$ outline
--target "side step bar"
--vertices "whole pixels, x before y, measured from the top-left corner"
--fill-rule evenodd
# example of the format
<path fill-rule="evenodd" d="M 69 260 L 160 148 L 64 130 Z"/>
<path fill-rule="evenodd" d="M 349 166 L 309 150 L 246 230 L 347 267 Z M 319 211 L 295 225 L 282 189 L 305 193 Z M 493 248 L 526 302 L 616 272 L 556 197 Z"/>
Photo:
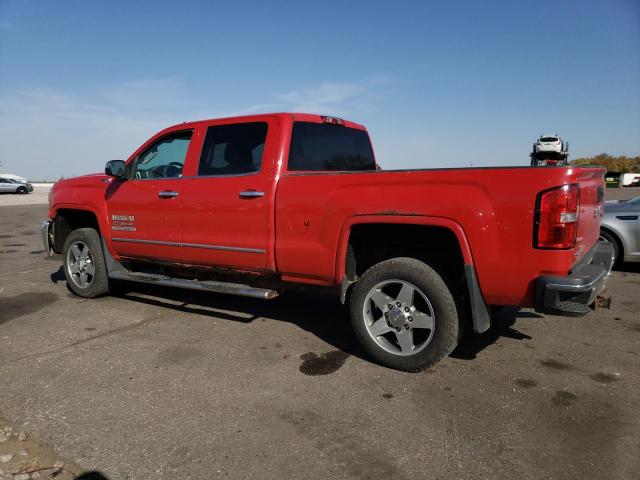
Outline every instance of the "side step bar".
<path fill-rule="evenodd" d="M 128 270 L 119 262 L 113 258 L 106 247 L 104 238 L 102 238 L 102 245 L 108 277 L 115 280 L 123 280 L 141 283 L 153 284 L 194 290 L 228 294 L 266 300 L 273 299 L 279 295 L 278 290 L 259 288 L 253 287 L 249 285 L 233 283 L 213 281 L 202 281 L 176 278 L 158 274 L 139 272 L 132 272 Z"/>
<path fill-rule="evenodd" d="M 108 275 L 110 279 L 119 280 L 124 280 L 142 283 L 152 284 L 218 293 L 229 294 L 266 300 L 273 299 L 279 295 L 278 291 L 270 289 L 257 288 L 242 284 L 212 281 L 203 281 L 175 278 L 157 274 L 122 271 L 110 271 Z"/>

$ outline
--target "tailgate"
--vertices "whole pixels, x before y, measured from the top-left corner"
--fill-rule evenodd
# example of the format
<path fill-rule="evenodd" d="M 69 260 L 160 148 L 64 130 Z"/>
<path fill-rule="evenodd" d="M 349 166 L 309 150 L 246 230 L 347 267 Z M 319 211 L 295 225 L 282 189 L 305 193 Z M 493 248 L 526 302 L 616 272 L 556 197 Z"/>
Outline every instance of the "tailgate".
<path fill-rule="evenodd" d="M 578 230 L 576 240 L 576 260 L 581 259 L 598 240 L 601 220 L 604 212 L 604 176 L 605 170 L 601 168 L 578 168 L 579 175 L 577 179 L 580 187 L 580 197 L 578 225 Z"/>

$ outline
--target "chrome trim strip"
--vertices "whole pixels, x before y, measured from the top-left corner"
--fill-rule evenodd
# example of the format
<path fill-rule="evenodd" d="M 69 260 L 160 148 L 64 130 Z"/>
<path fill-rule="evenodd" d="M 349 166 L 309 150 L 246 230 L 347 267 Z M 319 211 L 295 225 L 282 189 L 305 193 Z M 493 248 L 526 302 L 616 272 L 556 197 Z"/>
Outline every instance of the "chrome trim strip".
<path fill-rule="evenodd" d="M 183 244 L 175 242 L 158 241 L 152 240 L 136 239 L 132 239 L 112 237 L 111 239 L 112 241 L 133 243 L 150 244 L 168 246 L 176 246 L 180 247 Z"/>
<path fill-rule="evenodd" d="M 160 241 L 153 240 L 135 239 L 121 238 L 113 237 L 111 241 L 121 242 L 145 244 L 194 248 L 208 249 L 212 250 L 233 251 L 247 253 L 253 253 L 264 254 L 266 250 L 261 249 L 238 247 L 212 245 L 200 244 L 184 243 Z"/>
<path fill-rule="evenodd" d="M 236 247 L 222 246 L 199 244 L 183 243 L 182 245 L 183 247 L 196 248 L 208 249 L 230 251 L 235 251 L 249 253 L 257 253 L 264 254 L 266 250 L 262 249 L 248 248 L 240 247 Z"/>

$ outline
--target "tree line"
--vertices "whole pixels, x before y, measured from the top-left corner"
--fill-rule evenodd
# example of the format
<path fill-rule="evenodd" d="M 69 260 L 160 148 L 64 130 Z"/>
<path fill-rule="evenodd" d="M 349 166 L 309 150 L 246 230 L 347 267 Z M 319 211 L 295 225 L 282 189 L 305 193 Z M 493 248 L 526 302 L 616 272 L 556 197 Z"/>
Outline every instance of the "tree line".
<path fill-rule="evenodd" d="M 614 156 L 604 153 L 590 157 L 577 158 L 571 161 L 571 164 L 580 165 L 601 165 L 606 167 L 608 172 L 633 173 L 640 172 L 640 156 L 631 157 L 623 156 Z"/>

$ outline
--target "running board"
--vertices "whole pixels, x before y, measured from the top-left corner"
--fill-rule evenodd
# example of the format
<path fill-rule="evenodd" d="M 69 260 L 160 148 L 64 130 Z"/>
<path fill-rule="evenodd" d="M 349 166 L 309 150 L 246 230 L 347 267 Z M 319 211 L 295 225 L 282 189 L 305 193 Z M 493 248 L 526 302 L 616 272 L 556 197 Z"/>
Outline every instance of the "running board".
<path fill-rule="evenodd" d="M 110 279 L 119 280 L 124 280 L 142 283 L 189 289 L 194 290 L 228 294 L 265 300 L 273 299 L 279 295 L 278 290 L 258 288 L 242 284 L 212 281 L 202 281 L 176 278 L 158 274 L 138 272 L 118 271 L 110 271 L 108 275 Z"/>

